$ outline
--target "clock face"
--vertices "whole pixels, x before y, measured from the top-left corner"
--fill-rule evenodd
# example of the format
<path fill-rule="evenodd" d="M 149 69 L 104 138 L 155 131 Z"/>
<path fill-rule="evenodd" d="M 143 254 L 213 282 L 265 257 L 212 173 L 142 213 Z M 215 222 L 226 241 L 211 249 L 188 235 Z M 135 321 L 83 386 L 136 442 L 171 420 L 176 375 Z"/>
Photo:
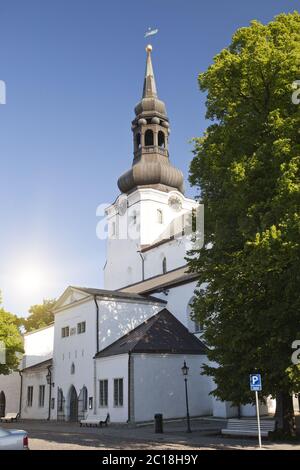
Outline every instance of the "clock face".
<path fill-rule="evenodd" d="M 118 204 L 118 212 L 120 216 L 124 215 L 127 209 L 127 199 L 121 199 Z"/>
<path fill-rule="evenodd" d="M 180 211 L 182 208 L 182 202 L 180 198 L 176 196 L 170 196 L 168 203 L 171 208 L 176 211 Z"/>

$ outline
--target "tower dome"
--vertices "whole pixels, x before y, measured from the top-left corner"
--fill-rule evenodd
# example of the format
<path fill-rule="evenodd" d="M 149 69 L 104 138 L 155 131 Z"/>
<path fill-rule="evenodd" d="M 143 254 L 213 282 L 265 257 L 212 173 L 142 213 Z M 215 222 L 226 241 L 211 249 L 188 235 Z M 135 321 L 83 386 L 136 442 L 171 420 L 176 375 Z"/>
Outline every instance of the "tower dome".
<path fill-rule="evenodd" d="M 171 165 L 169 158 L 168 146 L 169 132 L 169 122 L 164 102 L 158 99 L 156 86 L 151 57 L 152 45 L 146 47 L 147 56 L 142 98 L 135 108 L 135 118 L 132 122 L 132 127 L 134 142 L 134 156 L 132 167 L 118 179 L 118 187 L 122 193 L 129 193 L 141 187 L 148 187 L 168 192 L 175 189 L 183 193 L 183 175 L 180 170 Z"/>

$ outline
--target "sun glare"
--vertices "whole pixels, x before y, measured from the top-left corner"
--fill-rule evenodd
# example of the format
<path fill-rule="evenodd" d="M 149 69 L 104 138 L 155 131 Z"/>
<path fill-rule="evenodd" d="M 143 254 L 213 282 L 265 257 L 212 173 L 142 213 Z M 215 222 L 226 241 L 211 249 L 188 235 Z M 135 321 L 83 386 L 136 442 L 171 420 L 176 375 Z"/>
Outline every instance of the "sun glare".
<path fill-rule="evenodd" d="M 29 267 L 22 270 L 16 275 L 16 279 L 17 289 L 24 292 L 31 293 L 39 291 L 42 287 L 44 283 L 43 273 L 42 270 L 37 267 Z"/>

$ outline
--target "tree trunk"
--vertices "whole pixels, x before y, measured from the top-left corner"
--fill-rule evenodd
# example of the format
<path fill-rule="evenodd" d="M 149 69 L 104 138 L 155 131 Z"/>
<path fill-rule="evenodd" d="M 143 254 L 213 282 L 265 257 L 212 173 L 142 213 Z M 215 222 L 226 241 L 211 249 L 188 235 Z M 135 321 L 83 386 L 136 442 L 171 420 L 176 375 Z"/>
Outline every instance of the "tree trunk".
<path fill-rule="evenodd" d="M 287 392 L 283 391 L 276 394 L 276 414 L 275 412 L 276 426 L 277 430 L 282 432 L 284 435 L 295 436 L 296 431 L 295 426 L 295 419 L 293 405 L 293 400 L 291 395 Z"/>

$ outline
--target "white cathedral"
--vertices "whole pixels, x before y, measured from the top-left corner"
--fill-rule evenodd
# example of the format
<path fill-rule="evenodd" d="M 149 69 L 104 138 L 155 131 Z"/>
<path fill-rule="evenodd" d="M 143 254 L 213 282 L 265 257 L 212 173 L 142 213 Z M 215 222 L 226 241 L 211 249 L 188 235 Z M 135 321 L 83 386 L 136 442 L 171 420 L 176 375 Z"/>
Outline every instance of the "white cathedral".
<path fill-rule="evenodd" d="M 170 164 L 168 148 L 169 123 L 164 102 L 158 99 L 151 58 L 152 46 L 147 46 L 146 68 L 142 98 L 135 108 L 135 117 L 132 123 L 134 154 L 132 167 L 117 180 L 120 194 L 107 210 L 108 240 L 103 289 L 68 286 L 55 304 L 55 321 L 52 325 L 24 335 L 24 355 L 18 371 L 6 376 L 0 375 L 0 416 L 10 412 L 19 412 L 22 419 L 79 420 L 88 416 L 103 418 L 109 413 L 111 422 L 128 423 L 151 421 L 156 413 L 162 413 L 165 419 L 186 417 L 186 405 L 182 367 L 185 361 L 189 368 L 188 379 L 189 409 L 191 417 L 200 416 L 230 417 L 239 415 L 246 416 L 254 415 L 254 408 L 249 404 L 238 409 L 229 403 L 217 400 L 209 394 L 215 386 L 211 378 L 201 375 L 203 364 L 207 362 L 207 349 L 201 338 L 201 326 L 190 318 L 192 301 L 197 283 L 197 276 L 187 272 L 185 256 L 192 245 L 192 237 L 184 232 L 184 221 L 197 209 L 198 202 L 184 196 L 182 172 Z"/>

